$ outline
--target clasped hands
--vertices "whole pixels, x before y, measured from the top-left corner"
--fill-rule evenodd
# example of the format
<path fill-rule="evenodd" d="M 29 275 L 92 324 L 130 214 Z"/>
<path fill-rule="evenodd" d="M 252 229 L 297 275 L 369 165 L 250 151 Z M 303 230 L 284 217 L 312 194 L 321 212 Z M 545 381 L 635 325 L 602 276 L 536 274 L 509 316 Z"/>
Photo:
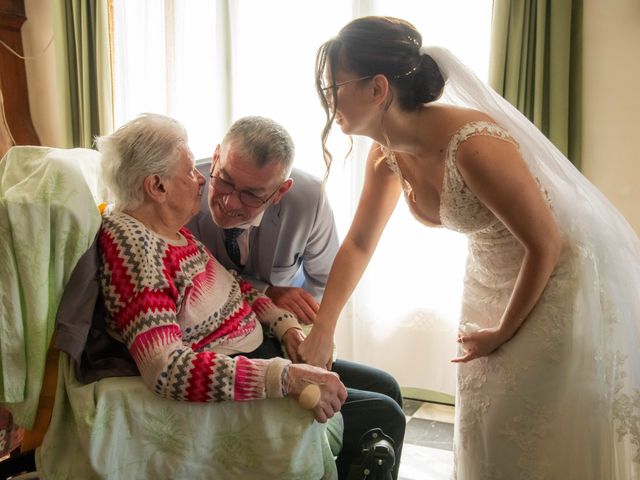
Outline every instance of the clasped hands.
<path fill-rule="evenodd" d="M 271 285 L 265 290 L 265 294 L 273 301 L 275 305 L 294 314 L 302 325 L 314 325 L 306 341 L 303 332 L 299 330 L 288 335 L 291 330 L 286 332 L 281 340 L 289 357 L 294 363 L 302 362 L 330 369 L 332 364 L 333 338 L 332 332 L 320 332 L 322 326 L 315 324 L 316 316 L 319 306 L 314 297 L 302 288 L 275 286 Z"/>
<path fill-rule="evenodd" d="M 298 398 L 306 386 L 313 384 L 318 385 L 321 394 L 318 401 L 312 410 L 315 418 L 319 423 L 324 423 L 340 410 L 347 397 L 347 391 L 337 374 L 326 369 L 306 363 L 299 363 L 304 361 L 304 357 L 299 354 L 299 350 L 305 339 L 304 333 L 298 328 L 290 328 L 284 334 L 281 341 L 289 357 L 294 363 L 290 365 L 285 380 L 284 388 L 288 395 Z"/>

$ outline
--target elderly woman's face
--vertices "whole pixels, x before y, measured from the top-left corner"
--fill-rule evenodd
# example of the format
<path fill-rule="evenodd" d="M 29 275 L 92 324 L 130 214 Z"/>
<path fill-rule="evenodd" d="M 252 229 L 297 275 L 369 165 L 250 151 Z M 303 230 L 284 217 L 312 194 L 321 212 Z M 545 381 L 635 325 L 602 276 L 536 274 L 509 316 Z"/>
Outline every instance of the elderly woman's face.
<path fill-rule="evenodd" d="M 205 179 L 195 166 L 194 158 L 192 152 L 186 144 L 183 144 L 178 147 L 179 153 L 179 157 L 174 167 L 172 176 L 167 183 L 168 189 L 168 204 L 178 223 L 185 224 L 198 212 Z"/>

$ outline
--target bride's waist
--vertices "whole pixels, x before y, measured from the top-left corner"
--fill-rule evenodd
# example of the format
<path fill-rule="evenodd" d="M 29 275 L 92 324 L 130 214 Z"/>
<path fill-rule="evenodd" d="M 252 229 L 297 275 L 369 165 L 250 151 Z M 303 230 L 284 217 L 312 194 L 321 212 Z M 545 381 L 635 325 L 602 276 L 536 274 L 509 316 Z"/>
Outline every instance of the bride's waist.
<path fill-rule="evenodd" d="M 519 244 L 511 244 L 511 248 L 497 248 L 489 249 L 470 245 L 466 266 L 465 283 L 472 282 L 493 289 L 511 288 L 521 268 L 524 257 L 524 248 Z M 564 249 L 551 275 L 551 280 L 559 276 L 563 277 L 570 273 L 573 267 L 573 253 L 571 249 Z"/>

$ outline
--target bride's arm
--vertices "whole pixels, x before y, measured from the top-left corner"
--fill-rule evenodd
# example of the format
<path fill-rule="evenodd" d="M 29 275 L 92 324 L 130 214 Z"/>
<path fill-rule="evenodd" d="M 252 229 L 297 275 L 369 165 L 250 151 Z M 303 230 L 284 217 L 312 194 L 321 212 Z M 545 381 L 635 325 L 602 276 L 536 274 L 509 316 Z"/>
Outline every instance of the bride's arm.
<path fill-rule="evenodd" d="M 298 350 L 300 356 L 306 363 L 324 367 L 330 365 L 334 333 L 338 317 L 360 279 L 375 250 L 380 237 L 394 209 L 401 192 L 401 187 L 398 177 L 385 165 L 379 145 L 373 144 L 367 160 L 364 184 L 357 209 L 350 228 L 334 260 L 320 306 L 315 318 L 314 325 L 309 334 Z"/>
<path fill-rule="evenodd" d="M 459 335 L 459 341 L 464 344 L 467 353 L 453 361 L 462 362 L 489 354 L 512 337 L 524 322 L 539 299 L 558 261 L 563 246 L 558 227 L 550 209 L 541 192 L 538 183 L 528 169 L 517 148 L 510 142 L 487 136 L 477 136 L 469 139 L 459 146 L 456 162 L 458 169 L 467 185 L 482 203 L 496 215 L 524 247 L 524 256 L 513 290 L 498 327 L 481 330 L 477 332 Z"/>

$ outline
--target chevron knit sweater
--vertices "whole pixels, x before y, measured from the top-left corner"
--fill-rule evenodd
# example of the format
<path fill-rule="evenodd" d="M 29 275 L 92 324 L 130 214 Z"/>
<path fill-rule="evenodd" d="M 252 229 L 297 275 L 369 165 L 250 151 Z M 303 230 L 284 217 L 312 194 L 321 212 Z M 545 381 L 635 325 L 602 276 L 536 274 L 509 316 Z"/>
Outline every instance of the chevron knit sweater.
<path fill-rule="evenodd" d="M 107 312 L 107 324 L 111 334 L 127 346 L 140 371 L 144 381 L 157 395 L 183 401 L 240 401 L 282 396 L 281 381 L 282 371 L 289 362 L 283 359 L 249 359 L 240 355 L 231 358 L 228 354 L 252 351 L 262 342 L 262 323 L 269 333 L 280 339 L 287 329 L 300 326 L 293 315 L 276 307 L 270 299 L 225 269 L 185 227 L 180 230 L 183 240 L 180 245 L 171 244 L 133 218 L 121 212 L 116 212 L 103 219 L 99 240 L 101 260 L 101 288 Z"/>

